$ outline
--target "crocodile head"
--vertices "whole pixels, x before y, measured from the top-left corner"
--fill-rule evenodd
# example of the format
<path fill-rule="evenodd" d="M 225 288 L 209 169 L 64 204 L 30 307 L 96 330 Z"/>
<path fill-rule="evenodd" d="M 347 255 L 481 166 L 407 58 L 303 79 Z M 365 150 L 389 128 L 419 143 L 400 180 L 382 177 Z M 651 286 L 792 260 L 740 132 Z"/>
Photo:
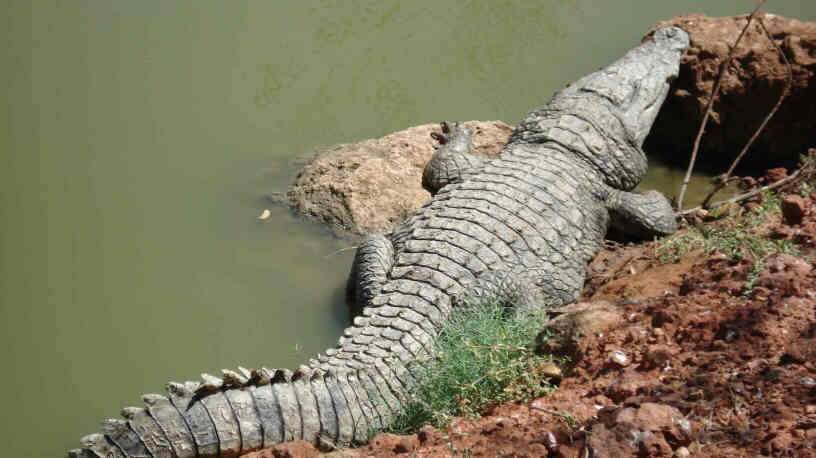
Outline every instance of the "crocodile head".
<path fill-rule="evenodd" d="M 665 27 L 656 31 L 643 43 L 609 66 L 582 79 L 563 91 L 566 96 L 584 99 L 590 104 L 584 105 L 595 113 L 594 121 L 602 124 L 594 126 L 601 130 L 606 140 L 606 148 L 592 149 L 591 162 L 599 164 L 607 183 L 617 188 L 628 190 L 634 188 L 641 180 L 647 169 L 647 162 L 642 146 L 669 92 L 671 84 L 678 76 L 680 60 L 685 49 L 689 44 L 689 38 L 686 32 L 676 27 Z M 623 139 L 616 145 L 610 145 L 610 139 Z M 598 103 L 598 98 L 602 99 L 603 103 Z"/>
<path fill-rule="evenodd" d="M 535 143 L 551 142 L 580 157 L 600 171 L 607 185 L 624 190 L 630 190 L 640 182 L 648 167 L 642 145 L 669 91 L 670 85 L 678 74 L 680 59 L 689 42 L 687 33 L 677 27 L 667 27 L 656 31 L 649 39 L 612 64 L 581 79 L 555 94 L 547 105 L 528 114 L 515 131 L 510 142 Z"/>

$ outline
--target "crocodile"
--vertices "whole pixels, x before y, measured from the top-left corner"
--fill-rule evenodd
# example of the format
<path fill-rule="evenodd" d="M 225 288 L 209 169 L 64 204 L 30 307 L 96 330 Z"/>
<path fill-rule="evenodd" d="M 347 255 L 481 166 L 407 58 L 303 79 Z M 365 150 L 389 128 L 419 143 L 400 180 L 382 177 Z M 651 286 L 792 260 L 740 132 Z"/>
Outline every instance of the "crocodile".
<path fill-rule="evenodd" d="M 677 223 L 668 200 L 655 190 L 643 194 L 631 192 L 644 176 L 648 163 L 641 147 L 678 71 L 680 58 L 689 42 L 686 32 L 670 26 L 659 30 L 620 59 L 557 92 L 548 104 L 527 114 L 497 157 L 485 159 L 470 154 L 472 132 L 460 124 L 443 125 L 443 132 L 434 136 L 441 144 L 423 172 L 423 185 L 433 193 L 431 200 L 392 234 L 370 236 L 358 248 L 349 277 L 348 292 L 362 310 L 340 337 L 338 344 L 294 371 L 284 369 L 224 370 L 221 378 L 202 373 L 202 382 L 167 383 L 167 395 L 143 394 L 144 407 L 128 407 L 122 410 L 123 419 L 104 420 L 100 432 L 81 438 L 81 448 L 70 451 L 69 457 L 234 457 L 284 441 L 300 439 L 317 444 L 347 445 L 366 442 L 371 431 L 387 428 L 421 375 L 414 362 L 430 356 L 435 335 L 474 297 L 488 296 L 523 310 L 564 305 L 577 299 L 585 278 L 586 264 L 599 249 L 610 226 L 642 238 L 672 233 Z"/>

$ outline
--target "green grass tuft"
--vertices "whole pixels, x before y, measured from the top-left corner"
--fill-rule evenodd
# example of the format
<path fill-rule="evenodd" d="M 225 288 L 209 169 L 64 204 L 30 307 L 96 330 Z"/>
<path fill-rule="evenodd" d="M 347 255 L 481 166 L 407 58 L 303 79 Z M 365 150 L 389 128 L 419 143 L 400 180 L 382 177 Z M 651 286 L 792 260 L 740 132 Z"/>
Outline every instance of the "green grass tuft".
<path fill-rule="evenodd" d="M 660 244 L 657 250 L 658 262 L 678 262 L 686 254 L 692 251 L 701 250 L 708 254 L 716 252 L 722 253 L 731 261 L 747 259 L 753 263 L 745 285 L 743 297 L 746 297 L 753 287 L 755 282 L 764 269 L 764 263 L 768 256 L 775 253 L 798 255 L 799 251 L 795 244 L 788 240 L 771 238 L 768 233 L 760 228 L 764 220 L 763 214 L 780 211 L 780 201 L 768 192 L 763 192 L 760 204 L 745 215 L 728 217 L 722 221 L 709 225 L 696 225 L 689 227 L 685 233 L 667 237 Z"/>
<path fill-rule="evenodd" d="M 816 189 L 811 184 L 807 182 L 802 182 L 798 190 L 798 194 L 803 197 L 807 197 L 811 195 L 812 193 L 816 192 Z"/>
<path fill-rule="evenodd" d="M 444 428 L 455 416 L 479 416 L 485 408 L 493 404 L 513 400 L 525 400 L 540 396 L 554 390 L 549 381 L 537 368 L 551 359 L 534 354 L 532 345 L 544 322 L 544 313 L 514 314 L 512 309 L 490 301 L 473 303 L 466 309 L 457 312 L 457 316 L 440 334 L 435 342 L 434 357 L 421 363 L 419 382 L 409 394 L 409 400 L 403 411 L 391 425 L 390 432 L 405 434 L 416 430 L 425 423 Z"/>

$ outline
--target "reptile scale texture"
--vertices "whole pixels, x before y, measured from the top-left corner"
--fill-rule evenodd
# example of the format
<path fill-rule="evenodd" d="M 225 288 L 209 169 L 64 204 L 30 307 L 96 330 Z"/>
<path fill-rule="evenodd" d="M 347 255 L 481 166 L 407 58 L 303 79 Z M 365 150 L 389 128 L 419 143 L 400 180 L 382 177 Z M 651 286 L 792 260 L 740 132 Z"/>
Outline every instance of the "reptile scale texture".
<path fill-rule="evenodd" d="M 676 75 L 689 36 L 679 28 L 663 28 L 614 63 L 583 78 L 555 94 L 549 104 L 526 115 L 498 156 L 486 160 L 469 154 L 471 131 L 459 125 L 444 125 L 438 150 L 426 167 L 422 182 L 435 196 L 394 234 L 371 236 L 357 250 L 347 290 L 363 310 L 339 340 L 338 345 L 293 372 L 285 369 L 225 370 L 221 378 L 204 374 L 199 382 L 167 383 L 167 395 L 144 394 L 145 407 L 123 409 L 123 419 L 104 421 L 99 432 L 81 438 L 81 448 L 69 452 L 69 457 L 233 457 L 292 439 L 347 445 L 366 441 L 370 431 L 385 428 L 400 409 L 401 400 L 417 378 L 411 363 L 428 356 L 436 333 L 455 315 L 466 297 L 487 295 L 524 308 L 565 305 L 577 299 L 584 283 L 586 264 L 598 250 L 610 225 L 639 238 L 672 233 L 677 227 L 669 202 L 659 192 L 631 193 L 646 172 L 647 162 L 641 147 Z"/>

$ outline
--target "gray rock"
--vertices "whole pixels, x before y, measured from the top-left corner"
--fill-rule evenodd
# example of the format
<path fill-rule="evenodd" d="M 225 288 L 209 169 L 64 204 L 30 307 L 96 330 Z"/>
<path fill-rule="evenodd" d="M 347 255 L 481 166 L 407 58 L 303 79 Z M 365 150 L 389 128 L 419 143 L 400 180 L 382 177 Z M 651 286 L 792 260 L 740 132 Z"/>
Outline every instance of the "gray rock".
<path fill-rule="evenodd" d="M 417 212 L 432 196 L 422 186 L 422 171 L 436 150 L 436 143 L 430 134 L 441 132 L 439 124 L 426 124 L 398 131 L 377 139 L 370 139 L 359 142 L 332 146 L 318 153 L 300 172 L 287 193 L 286 200 L 298 213 L 326 223 L 336 232 L 359 234 L 392 232 L 406 219 Z M 501 121 L 469 121 L 464 124 L 474 131 L 474 154 L 493 157 L 504 146 L 514 128 Z"/>

